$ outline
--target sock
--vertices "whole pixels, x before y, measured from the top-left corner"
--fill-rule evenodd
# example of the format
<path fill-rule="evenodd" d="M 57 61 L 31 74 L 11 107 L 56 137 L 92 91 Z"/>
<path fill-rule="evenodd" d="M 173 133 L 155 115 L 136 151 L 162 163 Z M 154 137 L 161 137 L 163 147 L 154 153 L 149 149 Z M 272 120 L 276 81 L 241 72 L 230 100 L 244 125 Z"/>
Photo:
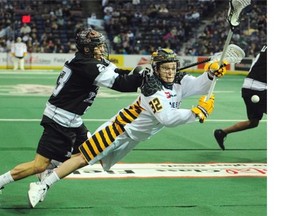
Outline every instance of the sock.
<path fill-rule="evenodd" d="M 10 171 L 7 172 L 0 176 L 0 188 L 4 187 L 3 186 L 12 182 L 14 182 L 14 180 L 11 175 Z"/>
<path fill-rule="evenodd" d="M 49 188 L 56 182 L 60 180 L 60 179 L 55 171 L 54 170 L 51 174 L 42 180 L 42 183 L 46 184 L 48 187 Z"/>

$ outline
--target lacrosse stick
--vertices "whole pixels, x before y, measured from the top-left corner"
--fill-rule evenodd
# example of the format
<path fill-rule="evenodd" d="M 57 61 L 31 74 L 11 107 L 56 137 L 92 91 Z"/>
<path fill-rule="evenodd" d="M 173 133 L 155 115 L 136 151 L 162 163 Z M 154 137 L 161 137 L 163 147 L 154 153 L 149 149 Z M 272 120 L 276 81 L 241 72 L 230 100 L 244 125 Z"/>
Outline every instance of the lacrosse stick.
<path fill-rule="evenodd" d="M 236 45 L 234 45 L 229 48 L 230 52 L 225 55 L 227 55 L 223 61 L 225 60 L 229 62 L 230 63 L 238 63 L 235 56 L 237 56 L 236 52 L 237 53 L 240 52 L 244 52 L 241 48 Z M 221 57 L 223 52 L 218 52 L 208 58 L 198 62 L 193 63 L 189 65 L 183 67 L 179 69 L 179 71 L 198 65 L 211 61 L 220 61 Z M 240 58 L 241 54 L 239 54 L 239 60 Z M 245 53 L 244 54 L 245 56 Z"/>
<path fill-rule="evenodd" d="M 220 62 L 227 61 L 228 63 L 226 64 L 236 63 L 240 63 L 245 56 L 245 52 L 238 46 L 234 44 L 229 44 L 225 49 L 225 51 L 218 53 L 215 54 L 213 60 L 216 60 Z M 209 90 L 206 100 L 209 99 L 215 87 L 216 83 L 216 76 L 214 76 L 213 79 L 212 83 Z M 226 65 L 219 64 L 221 65 L 220 68 Z"/>
<path fill-rule="evenodd" d="M 241 58 L 240 62 L 245 56 L 245 53 L 239 46 L 236 50 L 235 45 L 229 47 L 229 44 L 231 40 L 235 27 L 239 25 L 240 24 L 239 17 L 241 13 L 244 8 L 251 4 L 251 0 L 229 0 L 229 4 L 228 17 L 227 19 L 230 25 L 230 28 L 224 46 L 223 51 L 220 58 L 219 63 L 220 68 L 224 66 L 222 64 L 226 57 L 236 54 L 234 55 L 237 56 L 236 59 L 239 57 Z M 208 100 L 211 96 L 214 90 L 216 83 L 217 79 L 214 75 L 212 83 L 207 96 L 205 100 Z M 230 63 L 241 63 L 239 62 L 231 62 L 230 60 Z"/>
<path fill-rule="evenodd" d="M 223 55 L 224 51 L 215 54 L 214 55 L 211 59 L 213 60 L 220 61 L 226 61 L 225 64 L 227 61 L 227 64 L 236 63 L 240 63 L 245 56 L 245 52 L 238 46 L 234 44 L 231 44 L 227 46 L 225 52 L 225 55 L 224 54 Z M 205 99 L 206 102 L 208 97 L 208 100 L 211 96 L 216 84 L 215 77 L 214 75 L 214 77 L 210 87 L 208 94 Z M 203 123 L 204 120 L 199 119 L 199 123 Z M 220 68 L 227 65 L 224 64 L 220 66 Z"/>

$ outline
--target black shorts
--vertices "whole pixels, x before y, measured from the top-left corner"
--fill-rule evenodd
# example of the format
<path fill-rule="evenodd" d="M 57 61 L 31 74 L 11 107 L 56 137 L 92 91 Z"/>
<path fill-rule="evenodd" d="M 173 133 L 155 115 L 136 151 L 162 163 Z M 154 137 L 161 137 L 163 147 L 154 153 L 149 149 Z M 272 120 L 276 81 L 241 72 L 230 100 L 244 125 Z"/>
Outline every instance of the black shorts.
<path fill-rule="evenodd" d="M 267 114 L 267 90 L 263 91 L 259 91 L 243 88 L 242 89 L 242 97 L 244 101 L 246 106 L 246 110 L 247 116 L 249 120 L 254 119 L 256 119 L 260 121 L 262 118 L 264 113 Z M 251 101 L 251 97 L 254 95 L 258 95 L 260 99 L 258 103 L 254 103 Z"/>
<path fill-rule="evenodd" d="M 79 153 L 79 147 L 83 142 L 87 140 L 87 136 L 88 130 L 84 124 L 77 128 L 70 128 L 64 127 L 56 123 L 44 115 L 41 124 L 44 128 L 44 130 L 38 144 L 37 153 L 47 158 L 56 160 L 62 162 L 70 158 L 72 154 Z"/>

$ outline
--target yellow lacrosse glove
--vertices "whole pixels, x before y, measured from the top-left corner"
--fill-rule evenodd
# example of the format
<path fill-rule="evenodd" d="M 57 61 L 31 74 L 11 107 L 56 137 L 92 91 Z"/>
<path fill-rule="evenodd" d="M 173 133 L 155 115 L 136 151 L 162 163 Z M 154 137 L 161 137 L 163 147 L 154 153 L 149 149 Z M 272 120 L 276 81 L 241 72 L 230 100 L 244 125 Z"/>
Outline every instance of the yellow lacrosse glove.
<path fill-rule="evenodd" d="M 221 78 L 226 72 L 226 67 L 228 64 L 228 62 L 227 61 L 223 61 L 222 67 L 220 69 L 219 62 L 217 61 L 212 61 L 214 62 L 209 62 L 204 65 L 204 70 L 209 73 L 211 77 L 216 76 L 217 78 Z"/>
<path fill-rule="evenodd" d="M 200 123 L 203 123 L 207 117 L 211 114 L 214 109 L 214 101 L 215 97 L 216 96 L 212 95 L 211 96 L 206 102 L 205 100 L 206 96 L 204 96 L 200 97 L 199 102 L 197 106 L 192 108 L 191 110 L 199 119 Z"/>

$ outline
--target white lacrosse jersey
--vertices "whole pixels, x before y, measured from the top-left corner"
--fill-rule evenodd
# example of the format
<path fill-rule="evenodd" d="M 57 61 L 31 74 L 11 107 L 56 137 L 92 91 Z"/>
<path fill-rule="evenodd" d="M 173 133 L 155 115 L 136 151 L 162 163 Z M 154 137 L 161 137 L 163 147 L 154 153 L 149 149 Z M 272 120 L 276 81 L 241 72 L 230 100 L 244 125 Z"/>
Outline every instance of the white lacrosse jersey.
<path fill-rule="evenodd" d="M 83 143 L 79 148 L 86 161 L 91 165 L 100 160 L 104 170 L 108 170 L 116 163 L 120 160 L 140 142 L 148 139 L 165 127 L 175 127 L 184 124 L 193 122 L 199 119 L 195 115 L 190 109 L 180 109 L 182 100 L 187 97 L 195 95 L 203 95 L 207 94 L 212 82 L 208 77 L 207 71 L 198 77 L 191 76 L 183 72 L 177 72 L 175 78 L 174 83 L 170 85 L 163 83 L 155 76 L 149 77 L 145 84 L 140 87 L 141 93 L 135 101 L 129 106 L 120 110 L 117 114 L 108 121 L 101 125 L 92 136 Z"/>
<path fill-rule="evenodd" d="M 13 44 L 11 48 L 11 52 L 15 54 L 16 57 L 20 57 L 20 58 L 24 57 L 24 54 L 27 53 L 27 45 L 25 43 L 21 42 L 17 42 Z"/>
<path fill-rule="evenodd" d="M 175 127 L 184 124 L 193 122 L 197 119 L 190 109 L 182 109 L 181 106 L 182 99 L 190 96 L 197 95 L 201 96 L 207 94 L 211 85 L 212 80 L 209 79 L 206 72 L 197 77 L 192 76 L 182 72 L 178 72 L 175 79 L 177 81 L 171 86 L 166 87 L 154 76 L 150 77 L 149 81 L 142 87 L 140 96 L 129 106 L 119 111 L 111 120 L 111 121 L 121 126 L 131 139 L 138 141 L 142 141 L 148 139 L 159 131 L 164 127 Z"/>

